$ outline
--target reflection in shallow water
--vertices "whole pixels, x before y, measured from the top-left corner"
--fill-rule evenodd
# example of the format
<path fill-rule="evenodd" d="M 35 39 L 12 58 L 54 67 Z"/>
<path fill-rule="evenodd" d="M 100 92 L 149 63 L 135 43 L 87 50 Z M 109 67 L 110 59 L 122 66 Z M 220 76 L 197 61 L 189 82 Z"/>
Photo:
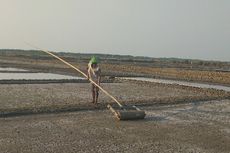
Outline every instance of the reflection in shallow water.
<path fill-rule="evenodd" d="M 23 73 L 0 73 L 0 80 L 52 80 L 69 79 L 82 79 L 84 78 L 74 76 L 62 75 L 58 74 L 46 73 L 25 73 L 21 72 Z"/>
<path fill-rule="evenodd" d="M 13 68 L 9 67 L 5 68 L 0 67 L 0 71 L 10 71 L 8 72 L 13 71 L 20 71 L 24 72 L 28 70 L 23 69 Z"/>
<path fill-rule="evenodd" d="M 173 80 L 159 79 L 150 78 L 138 77 L 123 77 L 125 78 L 120 78 L 123 79 L 133 80 L 146 81 L 159 83 L 168 84 L 176 84 L 186 86 L 196 87 L 203 88 L 208 88 L 220 90 L 230 91 L 230 87 L 226 86 L 218 85 L 205 84 L 201 83 L 197 83 L 182 81 Z"/>

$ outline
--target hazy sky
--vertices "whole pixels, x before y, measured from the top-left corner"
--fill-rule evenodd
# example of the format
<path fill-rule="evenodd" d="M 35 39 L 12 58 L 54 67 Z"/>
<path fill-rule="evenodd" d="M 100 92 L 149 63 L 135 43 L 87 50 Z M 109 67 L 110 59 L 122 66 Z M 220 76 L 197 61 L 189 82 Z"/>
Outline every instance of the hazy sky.
<path fill-rule="evenodd" d="M 125 54 L 158 57 L 176 57 L 206 59 L 230 61 L 230 0 L 0 0 L 0 48 L 8 48 L 31 49 L 31 47 L 25 46 L 24 41 L 30 42 L 40 47 L 55 51 L 59 51 L 91 53 Z"/>

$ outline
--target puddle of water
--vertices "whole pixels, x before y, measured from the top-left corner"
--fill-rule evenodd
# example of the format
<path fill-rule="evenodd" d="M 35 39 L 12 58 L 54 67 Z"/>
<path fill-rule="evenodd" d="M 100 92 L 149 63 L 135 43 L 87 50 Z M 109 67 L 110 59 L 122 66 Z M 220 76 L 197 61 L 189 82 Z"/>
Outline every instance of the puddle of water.
<path fill-rule="evenodd" d="M 215 85 L 207 84 L 197 83 L 182 81 L 173 80 L 159 79 L 150 78 L 140 77 L 124 77 L 120 79 L 136 80 L 139 81 L 146 81 L 158 83 L 169 84 L 174 84 L 186 86 L 196 87 L 201 88 L 205 88 L 221 90 L 230 91 L 230 87 L 226 86 L 219 85 Z"/>
<path fill-rule="evenodd" d="M 66 80 L 71 79 L 83 79 L 83 78 L 75 76 L 62 75 L 58 74 L 46 73 L 25 73 L 22 72 L 18 73 L 0 73 L 0 80 L 55 80 L 68 79 Z"/>
<path fill-rule="evenodd" d="M 0 71 L 10 71 L 8 72 L 13 71 L 19 71 L 24 72 L 29 70 L 22 69 L 14 68 L 9 67 L 5 68 L 0 67 Z"/>

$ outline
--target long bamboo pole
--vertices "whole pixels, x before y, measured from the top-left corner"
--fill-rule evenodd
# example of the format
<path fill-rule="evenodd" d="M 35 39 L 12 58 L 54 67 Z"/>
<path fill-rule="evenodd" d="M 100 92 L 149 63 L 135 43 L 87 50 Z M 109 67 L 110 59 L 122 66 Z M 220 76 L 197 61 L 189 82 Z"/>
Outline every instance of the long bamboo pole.
<path fill-rule="evenodd" d="M 121 107 L 122 107 L 121 103 L 113 96 L 108 92 L 105 90 L 90 78 L 88 78 L 88 76 L 78 68 L 69 63 L 63 59 L 54 54 L 47 50 L 43 49 L 40 48 L 31 44 L 26 42 L 27 46 L 28 44 L 29 46 L 44 52 L 52 56 L 65 64 L 72 68 L 80 73 L 87 79 L 96 86 L 108 96 L 113 100 Z"/>

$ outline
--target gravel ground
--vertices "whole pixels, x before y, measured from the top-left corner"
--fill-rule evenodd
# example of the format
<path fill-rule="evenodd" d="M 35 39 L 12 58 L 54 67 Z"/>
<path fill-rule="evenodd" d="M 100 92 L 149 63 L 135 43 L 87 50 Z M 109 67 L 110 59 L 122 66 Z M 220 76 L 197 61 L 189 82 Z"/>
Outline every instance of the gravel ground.
<path fill-rule="evenodd" d="M 230 99 L 218 101 L 199 102 L 184 104 L 168 105 L 141 107 L 146 111 L 147 115 L 145 120 L 135 121 L 116 121 L 112 115 L 108 110 L 82 111 L 67 113 L 50 114 L 23 116 L 18 117 L 0 118 L 0 153 L 61 153 L 66 152 L 70 153 L 81 152 L 128 152 L 132 153 L 147 152 L 179 152 L 222 153 L 226 153 L 230 152 Z"/>
<path fill-rule="evenodd" d="M 90 85 L 86 83 L 65 83 L 43 84 L 0 84 L 0 153 L 53 153 L 98 152 L 128 152 L 132 153 L 147 152 L 161 152 L 166 153 L 175 152 L 226 153 L 230 153 L 230 93 L 222 91 L 179 86 L 180 85 L 167 85 L 156 83 L 137 82 L 131 81 L 118 83 L 105 83 L 101 85 L 123 103 L 139 105 L 140 108 L 146 111 L 146 119 L 137 121 L 122 121 L 118 122 L 114 117 L 112 113 L 105 108 L 107 103 L 113 103 L 113 101 L 103 94 L 99 98 L 100 103 L 98 108 L 91 104 Z M 154 68 L 121 64 L 102 64 L 103 74 L 110 76 L 135 76 L 140 74 L 145 76 L 179 79 L 190 81 L 212 82 L 213 83 L 229 85 L 229 73 L 202 71 L 196 71 L 166 68 Z M 63 74 L 72 74 L 76 75 L 76 72 L 57 61 L 44 60 L 25 58 L 1 58 L 0 63 L 8 67 L 15 67 L 24 68 L 35 71 L 52 72 Z M 85 71 L 87 64 L 76 61 L 72 63 Z"/>
<path fill-rule="evenodd" d="M 225 153 L 230 152 L 230 148 L 228 144 L 230 143 L 230 103 L 229 92 L 188 87 L 176 85 L 167 85 L 156 83 L 137 82 L 132 81 L 117 83 L 104 83 L 102 86 L 121 101 L 130 104 L 138 104 L 140 108 L 146 111 L 147 116 L 144 120 L 134 121 L 122 121 L 118 122 L 114 117 L 112 113 L 105 108 L 107 104 L 113 102 L 105 95 L 101 93 L 99 106 L 95 108 L 91 103 L 90 86 L 88 83 L 65 83 L 43 84 L 5 84 L 0 86 L 0 146 L 0 153 L 61 153 L 66 152 L 70 153 L 79 152 L 129 152 L 133 153 L 146 152 L 195 152 L 210 153 L 221 152 Z M 225 99 L 226 100 L 204 101 L 208 99 Z"/>
<path fill-rule="evenodd" d="M 62 83 L 57 84 L 18 84 L 0 85 L 0 114 L 27 112 L 27 114 L 33 113 L 46 112 L 50 112 L 70 110 L 95 109 L 94 105 L 90 103 L 91 101 L 91 85 L 87 83 Z M 102 87 L 107 90 L 118 99 L 118 100 L 127 104 L 135 104 L 139 105 L 160 103 L 158 104 L 167 103 L 188 102 L 197 100 L 218 99 L 222 97 L 230 97 L 230 94 L 222 91 L 209 90 L 190 87 L 185 87 L 173 85 L 166 85 L 154 83 L 138 82 L 130 81 L 132 82 L 114 83 L 106 83 L 102 84 Z M 99 108 L 105 108 L 107 103 L 114 103 L 109 97 L 102 93 L 99 98 L 100 103 Z"/>

